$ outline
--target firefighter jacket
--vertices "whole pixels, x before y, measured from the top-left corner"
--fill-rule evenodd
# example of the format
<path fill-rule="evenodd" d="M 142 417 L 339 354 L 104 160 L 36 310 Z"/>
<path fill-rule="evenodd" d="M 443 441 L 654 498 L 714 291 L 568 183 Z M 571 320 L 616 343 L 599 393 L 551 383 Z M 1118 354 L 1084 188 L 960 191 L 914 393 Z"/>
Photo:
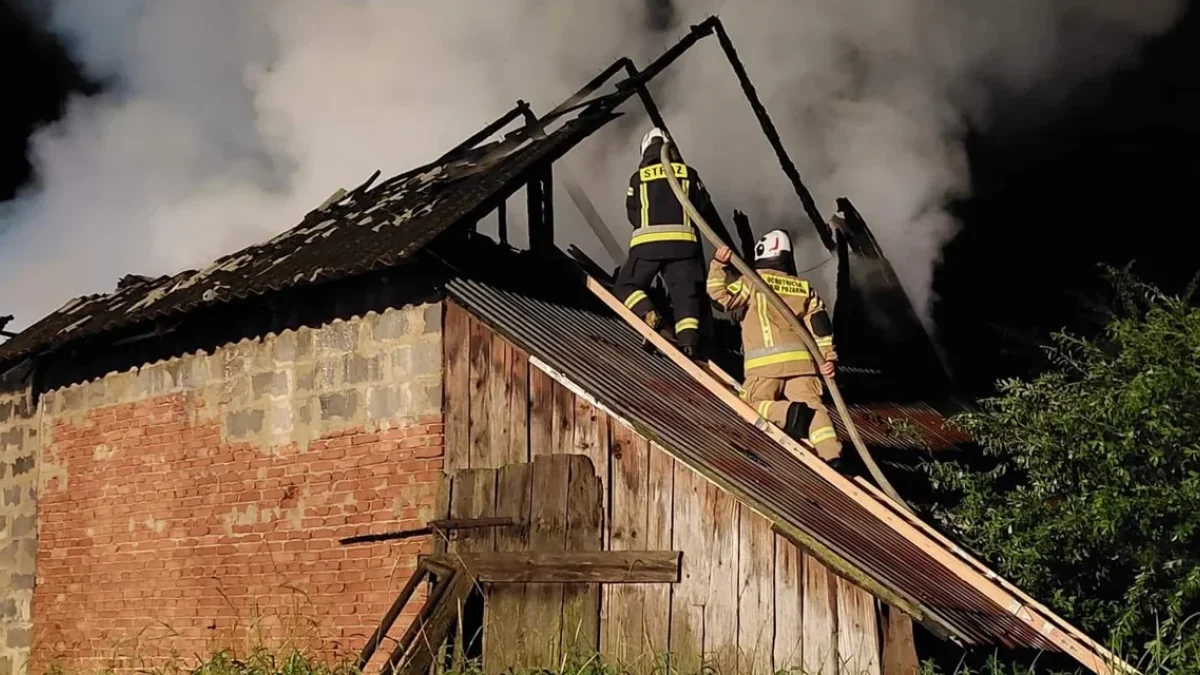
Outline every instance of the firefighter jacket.
<path fill-rule="evenodd" d="M 666 177 L 666 170 L 671 170 L 697 210 L 704 214 L 710 207 L 710 198 L 695 169 L 681 162 L 672 162 L 665 168 L 660 161 L 661 141 L 650 146 L 640 162 L 638 170 L 631 175 L 627 191 L 626 204 L 629 222 L 634 227 L 629 248 L 649 246 L 644 251 L 653 259 L 681 258 L 701 255 L 699 235 L 689 216 L 675 195 Z"/>
<path fill-rule="evenodd" d="M 743 279 L 731 280 L 727 266 L 714 260 L 710 266 L 706 289 L 714 302 L 727 311 L 747 310 L 741 322 L 746 376 L 770 378 L 787 378 L 818 373 L 815 364 L 801 339 L 769 303 L 767 296 L 757 292 Z M 773 289 L 810 331 L 825 360 L 835 361 L 837 357 L 834 347 L 832 326 L 825 304 L 808 282 L 795 276 L 771 269 L 756 270 L 764 281 Z"/>

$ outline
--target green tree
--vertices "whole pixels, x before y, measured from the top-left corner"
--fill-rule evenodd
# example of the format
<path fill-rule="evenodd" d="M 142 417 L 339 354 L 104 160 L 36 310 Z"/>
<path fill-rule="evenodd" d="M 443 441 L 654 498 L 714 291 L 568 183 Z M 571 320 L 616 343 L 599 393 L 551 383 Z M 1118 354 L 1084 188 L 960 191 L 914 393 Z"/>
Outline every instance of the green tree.
<path fill-rule="evenodd" d="M 1091 339 L 1063 333 L 1052 336 L 1049 369 L 1032 380 L 1002 380 L 997 396 L 981 401 L 979 411 L 958 415 L 953 421 L 980 444 L 987 467 L 955 462 L 932 462 L 925 467 L 936 488 L 956 496 L 953 504 L 937 510 L 937 518 L 1003 574 L 1096 636 L 1135 651 L 1165 649 L 1162 637 L 1170 638 L 1175 672 L 1198 672 L 1200 663 L 1200 605 L 1200 310 L 1189 303 L 1195 285 L 1183 296 L 1171 296 L 1121 270 L 1107 270 L 1116 292 L 1113 316 L 1102 334 Z"/>

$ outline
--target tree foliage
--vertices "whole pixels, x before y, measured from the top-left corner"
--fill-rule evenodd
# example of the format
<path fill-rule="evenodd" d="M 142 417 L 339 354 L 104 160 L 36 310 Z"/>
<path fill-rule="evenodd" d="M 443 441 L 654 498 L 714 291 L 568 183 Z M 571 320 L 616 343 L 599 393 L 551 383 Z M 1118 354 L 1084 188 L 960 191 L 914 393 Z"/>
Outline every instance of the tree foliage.
<path fill-rule="evenodd" d="M 935 487 L 957 495 L 954 505 L 938 510 L 938 518 L 1007 577 L 1098 637 L 1118 641 L 1138 651 L 1160 647 L 1155 638 L 1179 636 L 1174 646 L 1200 661 L 1200 619 L 1188 619 L 1200 611 L 1200 310 L 1189 303 L 1194 287 L 1182 296 L 1169 296 L 1122 270 L 1107 270 L 1116 291 L 1113 316 L 1101 335 L 1091 338 L 1056 333 L 1047 349 L 1052 366 L 1031 381 L 1003 380 L 995 397 L 982 401 L 980 409 L 952 420 L 976 440 L 990 464 L 982 469 L 955 462 L 933 462 L 926 467 Z"/>

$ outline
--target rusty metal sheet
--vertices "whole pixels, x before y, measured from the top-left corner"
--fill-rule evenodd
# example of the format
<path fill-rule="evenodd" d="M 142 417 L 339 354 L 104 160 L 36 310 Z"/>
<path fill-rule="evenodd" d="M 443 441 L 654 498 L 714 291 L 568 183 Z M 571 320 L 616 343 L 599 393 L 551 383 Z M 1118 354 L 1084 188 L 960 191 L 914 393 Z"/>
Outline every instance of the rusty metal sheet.
<path fill-rule="evenodd" d="M 901 450 L 916 449 L 935 451 L 952 449 L 972 440 L 966 433 L 950 425 L 942 414 L 927 404 L 919 403 L 909 404 L 872 403 L 868 404 L 848 404 L 848 409 L 863 440 L 868 446 Z M 834 423 L 841 439 L 848 442 L 849 437 L 840 418 L 834 414 Z"/>
<path fill-rule="evenodd" d="M 807 467 L 725 405 L 668 359 L 643 351 L 640 337 L 617 317 L 524 291 L 459 277 L 447 283 L 450 296 L 478 318 L 570 380 L 611 411 L 652 434 L 656 441 L 694 468 L 711 472 L 759 502 L 760 506 L 834 550 L 869 577 L 902 596 L 915 599 L 966 642 L 1010 645 L 1058 651 L 1044 636 L 953 573 L 914 542 L 906 540 L 884 522 Z M 927 420 L 928 412 L 916 407 L 890 411 L 918 421 Z"/>

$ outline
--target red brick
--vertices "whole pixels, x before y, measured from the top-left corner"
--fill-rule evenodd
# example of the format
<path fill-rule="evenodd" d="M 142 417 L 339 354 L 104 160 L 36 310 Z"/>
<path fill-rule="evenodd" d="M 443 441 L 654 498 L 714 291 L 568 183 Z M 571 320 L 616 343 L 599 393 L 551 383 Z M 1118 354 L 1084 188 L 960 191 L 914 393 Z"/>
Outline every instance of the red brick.
<path fill-rule="evenodd" d="M 280 588 L 286 584 L 306 594 L 304 615 L 318 618 L 321 635 L 342 636 L 341 648 L 350 652 L 374 629 L 428 542 L 342 548 L 336 539 L 356 533 L 398 529 L 392 505 L 396 487 L 425 484 L 407 497 L 403 517 L 412 521 L 422 508 L 432 506 L 440 473 L 444 428 L 438 415 L 424 418 L 410 426 L 382 431 L 349 429 L 312 442 L 303 453 L 295 443 L 268 453 L 245 443 L 225 443 L 218 423 L 197 424 L 181 394 L 151 400 L 90 410 L 82 420 L 52 419 L 43 457 L 68 471 L 67 479 L 51 478 L 39 505 L 39 572 L 32 611 L 38 624 L 31 667 L 38 672 L 52 659 L 75 671 L 102 664 L 113 642 L 140 634 L 166 650 L 200 654 L 236 623 L 248 624 L 259 611 L 289 614 L 297 599 Z M 110 447 L 109 459 L 96 461 L 92 451 L 102 442 Z M 190 410 L 217 406 L 193 394 Z M 254 505 L 254 521 L 239 523 Z M 415 608 L 404 615 L 397 629 L 406 626 Z M 169 624 L 174 634 L 154 623 L 159 618 Z"/>

